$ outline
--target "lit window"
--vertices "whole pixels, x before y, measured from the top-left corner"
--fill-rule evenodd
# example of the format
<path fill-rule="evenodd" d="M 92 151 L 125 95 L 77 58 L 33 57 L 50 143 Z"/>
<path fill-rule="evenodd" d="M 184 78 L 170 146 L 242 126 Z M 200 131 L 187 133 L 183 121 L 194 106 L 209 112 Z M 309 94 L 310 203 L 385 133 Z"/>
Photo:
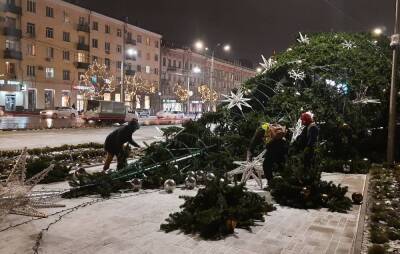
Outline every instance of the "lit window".
<path fill-rule="evenodd" d="M 50 79 L 54 78 L 54 68 L 46 68 L 46 79 Z"/>
<path fill-rule="evenodd" d="M 78 53 L 77 56 L 78 62 L 85 62 L 86 58 L 85 54 L 83 53 Z"/>
<path fill-rule="evenodd" d="M 28 55 L 31 56 L 35 56 L 36 54 L 36 49 L 35 44 L 28 44 L 27 47 Z"/>
<path fill-rule="evenodd" d="M 151 73 L 151 67 L 150 66 L 146 66 L 146 73 Z"/>

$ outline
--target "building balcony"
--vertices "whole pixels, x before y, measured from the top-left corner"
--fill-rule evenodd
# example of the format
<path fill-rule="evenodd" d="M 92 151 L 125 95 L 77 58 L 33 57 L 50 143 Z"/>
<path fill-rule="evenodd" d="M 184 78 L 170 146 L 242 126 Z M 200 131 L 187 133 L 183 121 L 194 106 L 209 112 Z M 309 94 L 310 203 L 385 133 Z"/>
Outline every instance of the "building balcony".
<path fill-rule="evenodd" d="M 90 32 L 90 28 L 89 24 L 78 24 L 77 27 L 77 31 L 85 32 L 89 33 Z"/>
<path fill-rule="evenodd" d="M 90 64 L 89 63 L 81 62 L 75 62 L 75 65 L 77 69 L 88 69 Z"/>
<path fill-rule="evenodd" d="M 135 75 L 135 71 L 133 70 L 128 70 L 130 69 L 126 70 L 125 69 L 125 74 L 130 76 L 134 76 Z"/>
<path fill-rule="evenodd" d="M 1 9 L 5 12 L 9 12 L 19 15 L 23 14 L 22 13 L 22 8 L 13 4 L 11 4 L 7 3 L 3 5 Z"/>
<path fill-rule="evenodd" d="M 11 49 L 5 49 L 4 52 L 4 58 L 7 59 L 11 59 L 22 60 L 22 52 L 20 51 L 15 50 Z"/>
<path fill-rule="evenodd" d="M 77 46 L 77 50 L 88 51 L 89 51 L 89 45 L 84 44 L 82 43 L 78 43 Z"/>
<path fill-rule="evenodd" d="M 6 36 L 16 37 L 16 38 L 20 39 L 22 37 L 22 33 L 21 30 L 14 27 L 4 27 L 3 31 L 3 35 Z"/>
<path fill-rule="evenodd" d="M 168 66 L 167 71 L 171 71 L 175 72 L 179 69 L 176 67 L 171 67 L 173 66 L 169 67 Z"/>
<path fill-rule="evenodd" d="M 131 38 L 127 38 L 125 42 L 126 42 L 126 44 L 132 45 L 136 45 L 136 40 L 135 40 Z"/>

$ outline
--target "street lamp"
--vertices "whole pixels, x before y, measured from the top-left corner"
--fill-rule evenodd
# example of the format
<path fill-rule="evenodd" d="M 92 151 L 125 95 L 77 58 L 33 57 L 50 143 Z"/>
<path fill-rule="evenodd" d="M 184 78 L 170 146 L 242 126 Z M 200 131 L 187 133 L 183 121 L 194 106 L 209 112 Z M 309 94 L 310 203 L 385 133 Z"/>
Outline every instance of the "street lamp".
<path fill-rule="evenodd" d="M 187 114 L 189 114 L 190 110 L 190 97 L 193 96 L 193 91 L 190 91 L 190 72 L 188 73 L 187 82 L 187 90 L 188 94 L 187 99 Z M 199 67 L 195 66 L 191 71 L 191 73 L 196 74 L 197 74 L 201 73 L 201 69 Z"/>
<path fill-rule="evenodd" d="M 262 71 L 262 70 L 259 66 L 256 70 L 257 73 L 261 73 Z"/>
<path fill-rule="evenodd" d="M 372 33 L 374 34 L 372 35 L 379 36 L 383 34 L 383 29 L 379 27 L 378 27 L 374 29 L 373 29 Z"/>
<path fill-rule="evenodd" d="M 137 55 L 137 51 L 135 49 L 131 48 L 127 50 L 127 54 L 130 56 L 136 56 Z"/>
<path fill-rule="evenodd" d="M 396 0 L 396 7 L 395 20 L 394 33 L 391 39 L 391 45 L 393 49 L 392 74 L 391 79 L 390 101 L 389 108 L 389 117 L 388 130 L 387 153 L 387 161 L 388 165 L 393 165 L 394 163 L 395 140 L 396 122 L 396 109 L 397 89 L 398 73 L 397 75 L 398 55 L 400 44 L 400 26 L 399 28 L 400 22 L 400 0 Z"/>
<path fill-rule="evenodd" d="M 229 44 L 225 44 L 217 43 L 211 50 L 211 62 L 210 85 L 210 89 L 212 92 L 213 88 L 214 69 L 214 59 L 215 51 L 220 47 L 224 50 L 222 51 L 228 52 L 231 50 L 231 46 Z M 195 47 L 197 50 L 201 50 L 205 49 L 205 51 L 209 51 L 209 47 L 205 47 L 203 42 L 202 41 L 198 41 L 195 43 Z M 212 103 L 214 102 L 211 102 L 211 107 L 213 108 L 214 105 Z"/>

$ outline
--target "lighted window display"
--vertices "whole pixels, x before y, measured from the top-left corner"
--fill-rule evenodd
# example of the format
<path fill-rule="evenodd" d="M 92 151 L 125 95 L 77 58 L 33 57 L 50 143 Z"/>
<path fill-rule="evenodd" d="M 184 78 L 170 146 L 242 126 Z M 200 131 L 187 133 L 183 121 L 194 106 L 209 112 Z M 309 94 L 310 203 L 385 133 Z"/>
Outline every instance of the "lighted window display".
<path fill-rule="evenodd" d="M 45 107 L 46 109 L 50 109 L 54 108 L 54 90 L 47 89 L 43 92 L 45 92 L 44 96 L 45 102 Z"/>
<path fill-rule="evenodd" d="M 62 90 L 61 103 L 62 107 L 66 107 L 70 106 L 70 91 L 64 90 L 63 92 Z"/>
<path fill-rule="evenodd" d="M 144 98 L 144 105 L 145 109 L 150 109 L 150 96 L 146 95 Z"/>
<path fill-rule="evenodd" d="M 107 101 L 111 101 L 111 94 L 109 93 L 104 93 L 104 100 Z"/>

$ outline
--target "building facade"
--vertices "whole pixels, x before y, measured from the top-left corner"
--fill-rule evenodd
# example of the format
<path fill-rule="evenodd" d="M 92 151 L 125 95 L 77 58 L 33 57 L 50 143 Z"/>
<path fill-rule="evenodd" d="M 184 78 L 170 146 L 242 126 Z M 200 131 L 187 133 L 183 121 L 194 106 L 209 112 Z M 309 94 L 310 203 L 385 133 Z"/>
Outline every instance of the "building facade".
<path fill-rule="evenodd" d="M 126 104 L 130 104 L 128 96 L 121 97 L 121 80 L 128 76 L 132 76 L 138 73 L 146 81 L 160 84 L 160 49 L 161 35 L 143 29 L 123 21 L 118 20 L 60 0 L 0 0 L 0 30 L 0 106 L 6 111 L 36 110 L 61 106 L 70 106 L 74 105 L 80 110 L 83 105 L 83 97 L 80 90 L 81 77 L 94 61 L 106 65 L 110 73 L 114 76 L 116 89 L 112 94 L 105 94 L 103 99 L 120 101 L 126 99 Z M 158 103 L 156 95 L 144 94 L 137 96 L 136 107 L 149 109 Z"/>
<path fill-rule="evenodd" d="M 163 109 L 169 111 L 180 111 L 193 113 L 206 111 L 216 109 L 209 106 L 206 102 L 202 101 L 201 95 L 198 90 L 199 86 L 205 85 L 215 91 L 218 97 L 217 101 L 224 99 L 223 94 L 228 95 L 232 89 L 239 88 L 242 83 L 256 75 L 256 71 L 238 64 L 214 58 L 214 64 L 212 69 L 212 57 L 195 52 L 189 49 L 176 48 L 163 46 L 161 50 L 162 55 L 161 66 L 161 84 L 159 94 Z M 190 98 L 182 100 L 175 93 L 177 84 L 189 91 Z"/>

